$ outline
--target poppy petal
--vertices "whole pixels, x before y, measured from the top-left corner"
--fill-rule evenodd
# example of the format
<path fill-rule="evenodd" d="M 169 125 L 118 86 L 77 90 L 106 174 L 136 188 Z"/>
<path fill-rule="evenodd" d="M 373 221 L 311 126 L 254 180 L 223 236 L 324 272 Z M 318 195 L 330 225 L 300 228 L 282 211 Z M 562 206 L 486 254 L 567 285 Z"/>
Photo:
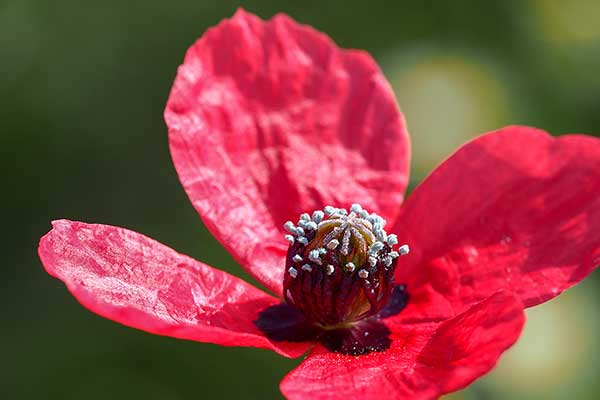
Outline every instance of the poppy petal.
<path fill-rule="evenodd" d="M 527 308 L 549 300 L 588 276 L 600 263 L 600 140 L 585 135 L 570 135 L 554 138 L 545 132 L 533 128 L 516 126 L 502 129 L 482 136 L 466 144 L 436 169 L 413 193 L 404 206 L 394 231 L 402 241 L 411 244 L 411 254 L 403 259 L 403 267 L 397 269 L 397 279 L 409 287 L 413 311 L 423 302 L 431 310 L 440 313 L 458 311 L 497 291 L 506 289 L 515 292 Z M 409 304 L 406 316 L 412 312 Z"/>
<path fill-rule="evenodd" d="M 373 59 L 366 52 L 340 49 L 325 35 L 282 14 L 266 21 L 240 10 L 233 17 L 208 30 L 189 50 L 175 80 L 165 112 L 172 156 L 180 179 L 190 199 L 208 228 L 244 268 L 275 293 L 281 294 L 283 262 L 286 247 L 282 227 L 285 222 L 329 204 L 340 207 L 358 203 L 392 221 L 398 213 L 408 179 L 409 145 L 405 124 L 391 88 Z"/>
<path fill-rule="evenodd" d="M 89 224 L 65 220 L 53 221 L 53 229 L 40 240 L 39 255 L 48 273 L 62 281 L 82 305 L 99 315 L 125 325 L 156 334 L 229 346 L 247 346 L 271 349 L 285 356 L 296 357 L 308 350 L 310 343 L 271 342 L 255 326 L 253 322 L 262 310 L 279 301 L 238 278 L 194 260 L 138 233 L 113 226 Z"/>
<path fill-rule="evenodd" d="M 367 399 L 398 398 L 416 400 L 432 399 L 449 392 L 461 389 L 494 367 L 501 354 L 518 339 L 524 323 L 523 305 L 512 294 L 496 293 L 458 316 L 440 323 L 407 324 L 391 325 L 392 335 L 391 348 L 384 353 L 372 353 L 366 356 L 347 356 L 327 351 L 319 344 L 299 366 L 285 377 L 280 386 L 283 394 L 289 399 L 301 399 L 308 398 L 322 400 L 354 398 Z"/>

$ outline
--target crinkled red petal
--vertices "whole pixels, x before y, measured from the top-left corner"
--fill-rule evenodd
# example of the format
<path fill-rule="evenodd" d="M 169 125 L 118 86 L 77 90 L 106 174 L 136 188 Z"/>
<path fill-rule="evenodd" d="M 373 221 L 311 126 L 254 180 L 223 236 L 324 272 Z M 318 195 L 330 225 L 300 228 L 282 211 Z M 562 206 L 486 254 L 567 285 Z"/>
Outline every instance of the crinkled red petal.
<path fill-rule="evenodd" d="M 408 178 L 409 144 L 404 122 L 391 89 L 373 59 L 366 52 L 339 49 L 327 36 L 284 15 L 278 15 L 267 22 L 241 10 L 231 18 L 210 29 L 191 47 L 178 71 L 165 112 L 172 156 L 181 181 L 190 199 L 209 229 L 246 269 L 275 293 L 280 294 L 285 250 L 282 227 L 285 221 L 327 205 L 346 206 L 357 203 L 393 221 L 398 212 Z"/>
<path fill-rule="evenodd" d="M 408 285 L 411 303 L 403 313 L 404 318 L 416 314 L 441 317 L 459 311 L 499 290 L 512 290 L 529 307 L 547 301 L 583 279 L 600 264 L 600 140 L 589 136 L 571 135 L 554 138 L 541 130 L 517 126 L 502 129 L 482 136 L 466 144 L 436 169 L 414 192 L 407 201 L 393 230 L 402 241 L 411 244 L 411 254 L 402 259 L 402 267 L 397 269 L 397 280 Z"/>
<path fill-rule="evenodd" d="M 296 357 L 307 351 L 311 343 L 272 342 L 258 330 L 253 322 L 261 311 L 279 301 L 233 276 L 194 260 L 138 233 L 117 227 L 61 220 L 53 222 L 53 229 L 40 240 L 39 255 L 48 273 L 63 281 L 74 296 L 88 309 L 108 319 L 152 333 L 203 342 L 208 342 L 228 346 L 247 346 L 271 349 L 285 356 Z"/>
<path fill-rule="evenodd" d="M 403 324 L 394 322 L 389 326 L 392 331 L 392 343 L 390 349 L 382 353 L 372 353 L 366 356 L 346 356 L 326 351 L 321 345 L 317 346 L 298 367 L 287 375 L 281 383 L 281 390 L 288 399 L 306 399 L 329 400 L 354 398 L 378 400 L 392 398 L 418 400 L 434 399 L 441 395 L 464 387 L 493 368 L 502 353 L 518 339 L 524 323 L 523 305 L 512 294 L 496 293 L 458 316 L 440 323 Z"/>

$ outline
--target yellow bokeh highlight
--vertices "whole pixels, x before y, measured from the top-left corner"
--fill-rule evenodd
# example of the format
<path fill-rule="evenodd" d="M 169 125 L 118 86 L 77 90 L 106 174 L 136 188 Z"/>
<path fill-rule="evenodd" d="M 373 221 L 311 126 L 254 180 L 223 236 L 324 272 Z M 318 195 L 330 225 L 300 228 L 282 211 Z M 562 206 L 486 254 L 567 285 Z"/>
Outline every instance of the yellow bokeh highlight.
<path fill-rule="evenodd" d="M 571 0 L 567 1 L 555 0 L 530 0 L 534 16 L 541 27 L 542 32 L 548 40 L 558 45 L 576 44 L 583 44 L 596 41 L 600 39 L 600 24 L 598 17 L 600 14 L 600 1 L 596 0 Z"/>
<path fill-rule="evenodd" d="M 497 75 L 485 64 L 476 59 L 444 54 L 426 53 L 416 57 L 416 61 L 408 62 L 398 61 L 389 65 L 385 70 L 395 91 L 401 108 L 406 117 L 412 143 L 412 170 L 414 178 L 421 179 L 462 144 L 481 133 L 501 127 L 506 119 L 507 109 L 507 95 Z"/>
<path fill-rule="evenodd" d="M 582 389 L 593 384 L 597 370 L 599 353 L 597 337 L 600 332 L 600 323 L 591 311 L 595 309 L 593 289 L 593 282 L 585 282 L 582 286 L 568 291 L 552 301 L 527 310 L 527 321 L 522 336 L 514 347 L 505 354 L 496 368 L 483 382 L 488 387 L 502 393 L 512 393 L 516 398 L 539 399 L 572 399 L 576 388 Z"/>
<path fill-rule="evenodd" d="M 502 356 L 497 366 L 488 374 L 464 390 L 443 396 L 443 400 L 476 400 L 480 399 L 497 400 L 503 399 L 542 400 L 550 399 L 561 400 L 577 399 L 590 391 L 595 382 L 598 368 L 600 364 L 597 338 L 600 331 L 600 321 L 589 314 L 595 307 L 594 283 L 586 281 L 578 287 L 570 290 L 551 301 L 526 310 L 527 320 L 524 331 L 517 343 Z"/>

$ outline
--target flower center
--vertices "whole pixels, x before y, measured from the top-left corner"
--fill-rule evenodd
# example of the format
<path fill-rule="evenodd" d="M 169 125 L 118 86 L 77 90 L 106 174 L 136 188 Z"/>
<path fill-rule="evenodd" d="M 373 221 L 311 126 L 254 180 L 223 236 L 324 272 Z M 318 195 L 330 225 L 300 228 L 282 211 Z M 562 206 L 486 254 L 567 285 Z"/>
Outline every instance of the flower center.
<path fill-rule="evenodd" d="M 358 204 L 353 204 L 349 212 L 344 209 L 328 206 L 321 210 L 314 211 L 311 215 L 303 213 L 295 226 L 290 220 L 283 225 L 289 233 L 286 238 L 290 243 L 286 259 L 286 272 L 284 278 L 284 295 L 287 303 L 299 309 L 309 321 L 316 323 L 327 329 L 333 329 L 350 324 L 376 314 L 388 304 L 394 285 L 394 274 L 398 257 L 408 253 L 409 249 L 406 244 L 394 250 L 399 241 L 395 234 L 388 235 L 384 229 L 386 221 L 375 213 L 369 213 Z"/>

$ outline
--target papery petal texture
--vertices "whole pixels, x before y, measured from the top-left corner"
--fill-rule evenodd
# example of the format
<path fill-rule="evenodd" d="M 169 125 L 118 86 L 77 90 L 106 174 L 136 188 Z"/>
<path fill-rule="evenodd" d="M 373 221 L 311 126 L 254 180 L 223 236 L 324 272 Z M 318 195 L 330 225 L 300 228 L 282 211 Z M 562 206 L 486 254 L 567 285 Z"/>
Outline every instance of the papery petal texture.
<path fill-rule="evenodd" d="M 434 399 L 443 394 L 462 388 L 491 369 L 496 363 L 501 354 L 518 339 L 524 323 L 523 305 L 512 294 L 496 293 L 458 316 L 440 323 L 403 324 L 391 321 L 392 341 L 391 348 L 385 352 L 356 357 L 330 353 L 318 345 L 306 358 L 301 365 L 287 375 L 281 383 L 281 390 L 288 399 L 309 399 L 328 400 L 355 398 L 374 400 L 392 398 L 418 400 Z"/>
<path fill-rule="evenodd" d="M 253 324 L 260 311 L 278 302 L 278 300 L 233 276 L 194 260 L 138 233 L 113 226 L 89 224 L 65 220 L 53 221 L 53 229 L 40 240 L 39 255 L 48 273 L 62 280 L 74 296 L 88 309 L 108 319 L 152 333 L 179 338 L 230 346 L 247 346 L 271 349 L 285 356 L 294 357 L 301 355 L 308 349 L 310 343 L 271 342 Z"/>
<path fill-rule="evenodd" d="M 584 135 L 569 135 L 555 138 L 537 129 L 516 126 L 502 129 L 482 136 L 466 144 L 437 168 L 413 193 L 402 209 L 399 221 L 393 231 L 404 241 L 411 244 L 411 255 L 403 260 L 403 267 L 397 270 L 396 280 L 408 284 L 413 304 L 407 307 L 407 316 L 417 310 L 443 314 L 457 312 L 499 290 L 512 290 L 529 307 L 551 299 L 590 274 L 600 263 L 600 140 Z"/>
<path fill-rule="evenodd" d="M 346 206 L 356 202 L 392 221 L 396 216 L 408 180 L 409 144 L 404 122 L 391 89 L 373 59 L 366 52 L 339 49 L 327 36 L 280 14 L 266 22 L 241 10 L 231 18 L 210 29 L 189 50 L 178 72 L 165 112 L 172 156 L 181 181 L 189 197 L 208 228 L 244 268 L 275 293 L 281 294 L 283 259 L 288 244 L 283 240 L 282 226 L 286 220 L 327 205 Z"/>

